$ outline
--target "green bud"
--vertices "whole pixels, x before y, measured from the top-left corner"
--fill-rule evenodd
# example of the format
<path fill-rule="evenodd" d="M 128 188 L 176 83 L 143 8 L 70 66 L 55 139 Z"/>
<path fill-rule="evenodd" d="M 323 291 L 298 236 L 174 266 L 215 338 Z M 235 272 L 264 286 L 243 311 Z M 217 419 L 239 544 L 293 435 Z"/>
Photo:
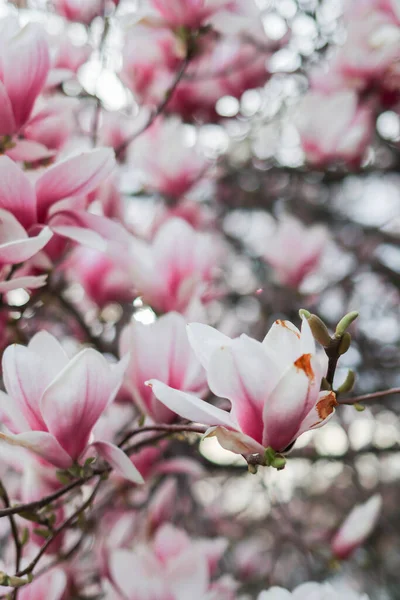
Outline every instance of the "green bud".
<path fill-rule="evenodd" d="M 33 530 L 35 534 L 45 539 L 49 538 L 52 534 L 50 533 L 52 532 L 47 529 L 40 529 L 38 528 Z"/>
<path fill-rule="evenodd" d="M 321 391 L 328 391 L 332 390 L 332 386 L 331 385 L 324 376 L 321 381 Z"/>
<path fill-rule="evenodd" d="M 315 314 L 311 314 L 308 319 L 308 323 L 311 329 L 313 336 L 322 346 L 327 347 L 331 344 L 331 337 L 327 328 L 324 322 Z"/>
<path fill-rule="evenodd" d="M 284 468 L 286 464 L 286 460 L 283 456 L 277 455 L 273 460 L 270 466 L 276 469 L 279 470 L 285 469 Z"/>
<path fill-rule="evenodd" d="M 347 314 L 341 319 L 337 325 L 335 333 L 335 336 L 338 338 L 342 336 L 346 331 L 351 324 L 359 315 L 360 314 L 356 311 L 352 311 Z"/>
<path fill-rule="evenodd" d="M 350 369 L 345 380 L 341 386 L 337 389 L 336 393 L 339 394 L 349 392 L 352 390 L 355 382 L 355 372 Z"/>
<path fill-rule="evenodd" d="M 345 332 L 342 337 L 339 344 L 338 349 L 338 354 L 341 355 L 345 354 L 349 349 L 350 348 L 351 340 L 352 339 L 350 333 L 346 332 Z"/>
<path fill-rule="evenodd" d="M 23 530 L 20 540 L 20 543 L 23 547 L 29 540 L 29 532 L 28 528 L 25 527 Z"/>
<path fill-rule="evenodd" d="M 365 406 L 358 403 L 354 403 L 353 405 L 356 411 L 359 412 L 363 412 L 365 410 Z"/>
<path fill-rule="evenodd" d="M 64 471 L 56 471 L 56 476 L 58 480 L 62 485 L 66 485 L 71 482 L 71 478 L 69 474 Z"/>
<path fill-rule="evenodd" d="M 300 308 L 299 313 L 300 318 L 306 317 L 304 318 L 309 319 L 311 317 L 311 313 L 307 310 L 305 309 L 301 309 Z"/>
<path fill-rule="evenodd" d="M 252 464 L 248 464 L 248 469 L 249 473 L 254 474 L 256 474 L 258 470 L 258 469 L 257 465 Z"/>
<path fill-rule="evenodd" d="M 264 462 L 265 466 L 271 466 L 276 456 L 276 452 L 270 447 L 268 447 L 265 449 L 264 456 Z"/>

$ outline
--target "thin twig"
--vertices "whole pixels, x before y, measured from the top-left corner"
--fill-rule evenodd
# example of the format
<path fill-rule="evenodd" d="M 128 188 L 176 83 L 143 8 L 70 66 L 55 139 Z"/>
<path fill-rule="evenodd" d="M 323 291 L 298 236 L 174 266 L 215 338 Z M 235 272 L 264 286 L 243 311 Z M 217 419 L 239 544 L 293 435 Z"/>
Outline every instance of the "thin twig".
<path fill-rule="evenodd" d="M 155 424 L 153 425 L 145 426 L 131 431 L 126 434 L 123 439 L 118 445 L 121 447 L 134 436 L 144 432 L 154 431 L 158 431 L 168 433 L 166 434 L 189 432 L 204 434 L 208 428 L 204 426 L 180 425 L 173 425 Z"/>
<path fill-rule="evenodd" d="M 52 535 L 47 539 L 34 558 L 25 569 L 17 572 L 16 576 L 20 577 L 28 574 L 32 572 L 34 568 L 55 538 L 65 529 L 71 525 L 75 520 L 85 509 L 89 507 L 98 492 L 103 480 L 100 478 L 97 483 L 88 499 L 67 519 L 58 527 L 54 530 Z"/>
<path fill-rule="evenodd" d="M 19 536 L 18 528 L 16 524 L 14 516 L 11 513 L 8 517 L 10 524 L 12 535 L 14 541 L 15 549 L 15 570 L 17 573 L 20 568 L 20 564 L 22 556 L 22 545 Z M 7 509 L 10 507 L 10 500 L 7 492 L 2 482 L 0 482 L 0 494 Z M 12 594 L 12 599 L 17 600 L 18 594 L 18 588 L 15 588 Z"/>
<path fill-rule="evenodd" d="M 355 397 L 338 400 L 338 404 L 352 405 L 360 402 L 367 401 L 386 396 L 390 395 L 399 394 L 400 392 L 400 387 L 398 387 L 385 390 L 371 393 L 362 395 Z"/>
<path fill-rule="evenodd" d="M 182 79 L 193 56 L 193 49 L 189 46 L 185 56 L 177 72 L 173 82 L 166 92 L 163 100 L 152 113 L 144 125 L 137 131 L 130 136 L 115 149 L 116 158 L 120 158 L 121 154 L 125 151 L 128 146 L 147 130 L 164 111 L 169 103 L 174 93 Z"/>

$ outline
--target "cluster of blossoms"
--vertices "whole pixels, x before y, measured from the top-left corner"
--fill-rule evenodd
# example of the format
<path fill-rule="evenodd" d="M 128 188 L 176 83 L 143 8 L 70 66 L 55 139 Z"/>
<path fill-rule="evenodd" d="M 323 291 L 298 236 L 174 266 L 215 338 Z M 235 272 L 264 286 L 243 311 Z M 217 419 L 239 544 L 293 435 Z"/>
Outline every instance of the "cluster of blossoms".
<path fill-rule="evenodd" d="M 242 466 L 254 475 L 261 466 L 281 471 L 298 438 L 325 425 L 340 407 L 339 395 L 352 390 L 352 371 L 339 388 L 333 378 L 339 358 L 349 350 L 351 339 L 348 329 L 358 315 L 353 311 L 340 320 L 333 335 L 316 315 L 301 310 L 301 326 L 269 314 L 262 335 L 239 333 L 221 317 L 230 292 L 229 267 L 237 258 L 224 228 L 222 207 L 205 207 L 204 196 L 228 170 L 201 147 L 199 131 L 203 124 L 223 127 L 216 103 L 224 96 L 239 102 L 245 91 L 264 86 L 272 76 L 270 61 L 288 38 L 270 39 L 265 32 L 259 5 L 251 0 L 147 0 L 133 13 L 124 0 L 52 0 L 51 9 L 63 24 L 63 35 L 52 37 L 38 22 L 22 26 L 14 13 L 0 20 L 0 290 L 1 371 L 4 391 L 0 391 L 1 531 L 4 547 L 0 568 L 0 584 L 13 600 L 64 600 L 81 597 L 100 597 L 112 600 L 243 600 L 245 573 L 263 577 L 255 592 L 259 600 L 333 600 L 338 594 L 346 600 L 368 600 L 357 592 L 342 590 L 334 583 L 305 583 L 291 591 L 266 584 L 265 565 L 255 559 L 257 543 L 235 553 L 230 547 L 229 521 L 210 503 L 199 516 L 204 537 L 197 532 L 191 518 L 200 512 L 195 486 L 207 475 L 207 459 L 198 460 L 198 442 L 215 436 L 221 448 L 243 458 Z M 316 69 L 311 76 L 311 88 L 301 103 L 297 123 L 306 160 L 319 169 L 338 161 L 360 165 L 380 106 L 395 106 L 400 21 L 397 3 L 359 1 L 345 11 L 349 37 L 327 60 L 329 79 Z M 259 255 L 263 270 L 268 264 L 268 282 L 296 297 L 307 277 L 317 272 L 331 239 L 324 225 L 306 226 L 288 212 L 281 212 Z M 85 67 L 107 63 L 108 35 L 119 18 L 127 22 L 116 80 L 132 104 L 125 114 L 109 111 L 100 96 L 85 88 Z M 323 535 L 330 559 L 348 559 L 364 543 L 378 523 L 383 497 L 374 494 Z M 150 205 L 160 201 L 148 220 L 141 220 L 131 196 L 144 196 Z M 325 131 L 327 111 L 340 117 Z M 72 32 L 85 32 L 83 44 L 76 46 Z"/>

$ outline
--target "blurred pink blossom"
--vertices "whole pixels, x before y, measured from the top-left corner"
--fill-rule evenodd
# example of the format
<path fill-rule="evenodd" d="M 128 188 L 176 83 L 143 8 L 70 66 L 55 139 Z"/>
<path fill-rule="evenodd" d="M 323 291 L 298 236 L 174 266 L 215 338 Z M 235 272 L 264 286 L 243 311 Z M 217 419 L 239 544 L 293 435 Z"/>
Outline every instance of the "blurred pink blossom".
<path fill-rule="evenodd" d="M 378 494 L 376 494 L 363 504 L 354 507 L 345 520 L 335 535 L 331 543 L 331 548 L 334 555 L 340 559 L 346 559 L 360 546 L 361 546 L 371 533 L 376 525 L 379 518 L 382 506 L 382 497 Z"/>
<path fill-rule="evenodd" d="M 298 220 L 290 216 L 285 216 L 279 223 L 273 235 L 266 240 L 266 247 L 264 253 L 265 260 L 270 264 L 279 283 L 288 286 L 298 288 L 306 277 L 317 269 L 328 240 L 328 231 L 322 226 L 315 225 L 311 227 L 306 227 Z"/>
<path fill-rule="evenodd" d="M 153 323 L 147 325 L 133 321 L 122 331 L 120 339 L 120 356 L 130 353 L 130 361 L 125 376 L 125 385 L 130 391 L 133 399 L 141 411 L 159 423 L 170 423 L 176 418 L 176 414 L 172 412 L 157 400 L 152 391 L 145 383 L 147 379 L 156 378 L 172 387 L 203 396 L 207 389 L 206 374 L 189 343 L 186 331 L 186 322 L 183 316 L 177 313 L 168 313 Z"/>

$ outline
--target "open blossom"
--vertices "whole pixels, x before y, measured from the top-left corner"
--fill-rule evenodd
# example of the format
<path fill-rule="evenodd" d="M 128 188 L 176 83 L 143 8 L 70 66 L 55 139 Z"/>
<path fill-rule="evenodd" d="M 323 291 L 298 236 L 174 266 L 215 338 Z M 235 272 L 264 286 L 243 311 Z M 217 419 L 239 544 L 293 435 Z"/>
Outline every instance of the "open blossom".
<path fill-rule="evenodd" d="M 50 59 L 49 50 L 44 30 L 38 24 L 29 24 L 22 29 L 18 26 L 18 21 L 11 16 L 0 20 L 0 136 L 11 136 L 17 133 L 29 119 L 33 106 L 45 83 L 50 66 Z"/>
<path fill-rule="evenodd" d="M 125 376 L 126 387 L 130 390 L 134 401 L 143 412 L 151 417 L 155 422 L 170 423 L 176 418 L 176 414 L 172 412 L 156 399 L 150 387 L 144 385 L 147 379 L 156 378 L 174 388 L 201 395 L 207 391 L 207 385 L 205 372 L 190 346 L 186 332 L 186 323 L 184 317 L 177 313 L 167 313 L 152 324 L 145 325 L 136 321 L 125 327 L 121 334 L 120 341 L 120 356 L 130 353 L 130 361 Z"/>
<path fill-rule="evenodd" d="M 169 198 L 178 198 L 186 193 L 198 182 L 208 165 L 208 161 L 185 141 L 185 126 L 177 117 L 163 120 L 159 120 L 143 135 L 132 145 L 132 161 L 142 173 L 142 181 L 145 187 Z"/>
<path fill-rule="evenodd" d="M 331 548 L 334 555 L 340 559 L 344 559 L 350 556 L 370 535 L 377 523 L 381 511 L 382 503 L 382 497 L 378 494 L 376 494 L 363 504 L 354 507 L 335 535 L 331 543 Z"/>
<path fill-rule="evenodd" d="M 215 271 L 221 262 L 223 250 L 218 240 L 210 234 L 196 231 L 186 221 L 176 218 L 172 218 L 159 228 L 151 244 L 136 240 L 133 246 L 131 261 L 131 270 L 137 290 L 154 309 L 161 312 L 168 312 L 174 310 L 184 313 L 193 298 L 207 292 L 206 287 L 211 284 L 215 276 Z"/>
<path fill-rule="evenodd" d="M 89 26 L 95 17 L 104 15 L 106 6 L 118 5 L 119 0 L 86 0 L 83 2 L 80 0 L 53 0 L 53 4 L 56 11 L 62 16 L 71 21 L 77 21 Z"/>
<path fill-rule="evenodd" d="M 354 165 L 359 163 L 371 138 L 373 131 L 373 115 L 371 109 L 367 106 L 359 105 L 357 94 L 350 90 L 346 90 L 331 94 L 327 94 L 311 91 L 301 101 L 296 117 L 296 125 L 300 134 L 301 144 L 307 161 L 321 167 L 331 162 L 344 161 Z"/>
<path fill-rule="evenodd" d="M 208 326 L 195 323 L 188 326 L 189 339 L 193 349 L 206 370 L 209 388 L 216 395 L 230 400 L 232 408 L 230 413 L 182 391 L 173 389 L 154 379 L 148 382 L 157 398 L 169 408 L 184 418 L 214 427 L 211 432 L 224 448 L 246 456 L 257 453 L 263 454 L 265 448 L 269 447 L 278 452 L 284 451 L 304 432 L 323 425 L 335 411 L 336 400 L 334 392 L 320 392 L 321 380 L 326 375 L 327 358 L 316 354 L 315 343 L 308 323 L 304 318 L 301 332 L 289 321 L 276 321 L 261 343 L 245 335 L 233 340 Z"/>
<path fill-rule="evenodd" d="M 328 232 L 323 226 L 306 227 L 298 220 L 290 216 L 285 216 L 278 225 L 273 235 L 267 239 L 264 258 L 272 267 L 277 280 L 284 285 L 296 288 L 300 286 L 305 277 L 317 269 L 328 240 Z"/>
<path fill-rule="evenodd" d="M 333 585 L 326 583 L 320 583 L 308 582 L 296 587 L 292 593 L 281 587 L 273 587 L 266 591 L 262 591 L 257 600 L 338 600 L 339 597 L 342 600 L 369 600 L 367 594 L 361 594 L 349 589 L 337 588 Z"/>
<path fill-rule="evenodd" d="M 109 554 L 109 572 L 111 576 L 111 581 L 115 589 L 107 598 L 115 600 L 121 598 L 128 600 L 148 600 L 152 598 L 159 600 L 210 600 L 215 597 L 207 594 L 212 590 L 211 578 L 219 560 L 227 547 L 227 541 L 221 538 L 210 540 L 191 540 L 185 532 L 165 523 L 157 532 L 151 545 L 139 545 L 134 551 L 122 549 L 116 549 Z"/>
<path fill-rule="evenodd" d="M 45 331 L 36 334 L 26 347 L 15 344 L 5 350 L 2 361 L 3 377 L 7 394 L 0 392 L 0 409 L 10 432 L 0 434 L 0 438 L 11 444 L 24 447 L 34 452 L 43 459 L 60 468 L 68 468 L 81 459 L 90 448 L 89 443 L 94 426 L 107 407 L 113 400 L 120 386 L 127 363 L 126 358 L 115 365 L 110 365 L 100 353 L 92 349 L 84 349 L 70 361 L 57 339 Z M 128 457 L 118 448 L 109 442 L 97 441 L 90 445 L 117 470 L 132 481 L 143 482 L 142 478 Z"/>
<path fill-rule="evenodd" d="M 154 8 L 154 14 L 160 17 L 172 28 L 186 27 L 196 29 L 207 23 L 211 17 L 220 11 L 226 11 L 238 9 L 238 0 L 148 0 L 149 8 Z"/>
<path fill-rule="evenodd" d="M 86 230 L 85 234 L 78 227 L 66 226 L 58 220 L 56 225 L 54 221 L 57 211 L 56 204 L 61 200 L 86 194 L 98 186 L 100 182 L 108 176 L 114 167 L 115 162 L 112 150 L 102 148 L 82 153 L 59 162 L 48 168 L 38 177 L 34 185 L 24 171 L 7 156 L 0 156 L 0 208 L 11 212 L 21 225 L 29 232 L 35 226 L 41 228 L 46 224 L 50 225 L 52 230 L 82 241 L 92 239 L 93 233 Z"/>

